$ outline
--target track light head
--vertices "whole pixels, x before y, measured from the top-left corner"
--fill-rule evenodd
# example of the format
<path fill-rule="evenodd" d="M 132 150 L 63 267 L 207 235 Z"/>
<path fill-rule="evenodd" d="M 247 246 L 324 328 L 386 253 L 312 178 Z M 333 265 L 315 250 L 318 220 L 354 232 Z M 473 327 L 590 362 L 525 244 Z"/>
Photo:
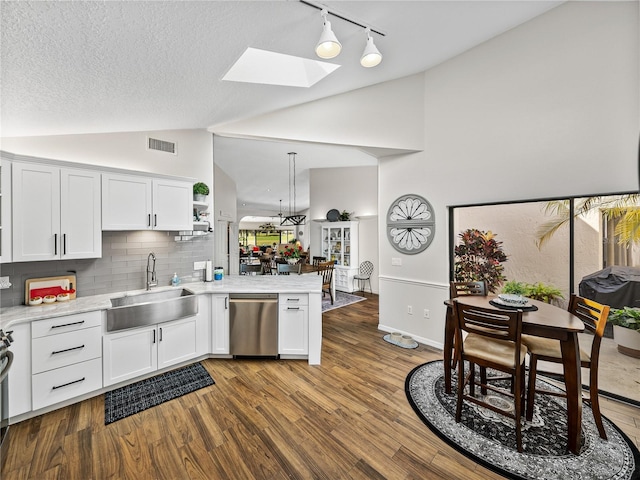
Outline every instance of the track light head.
<path fill-rule="evenodd" d="M 374 44 L 373 39 L 370 34 L 370 28 L 367 27 L 366 30 L 367 38 L 367 42 L 361 58 L 360 62 L 362 66 L 368 68 L 377 66 L 382 60 L 382 55 Z"/>
<path fill-rule="evenodd" d="M 322 10 L 321 15 L 323 18 L 323 30 L 315 49 L 317 55 L 321 58 L 328 59 L 336 57 L 341 51 L 342 46 L 333 32 L 331 28 L 331 23 L 327 20 L 328 10 Z"/>

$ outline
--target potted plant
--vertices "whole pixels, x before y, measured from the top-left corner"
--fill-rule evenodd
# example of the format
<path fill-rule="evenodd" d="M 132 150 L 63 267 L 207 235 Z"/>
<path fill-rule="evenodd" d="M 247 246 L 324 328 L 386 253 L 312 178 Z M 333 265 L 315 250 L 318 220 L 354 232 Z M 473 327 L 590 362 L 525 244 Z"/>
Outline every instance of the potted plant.
<path fill-rule="evenodd" d="M 193 189 L 194 201 L 206 202 L 206 197 L 209 193 L 209 188 L 204 182 L 198 182 L 193 185 Z"/>
<path fill-rule="evenodd" d="M 468 229 L 459 234 L 460 242 L 455 248 L 454 281 L 485 281 L 489 292 L 496 292 L 499 286 L 505 279 L 503 273 L 504 269 L 503 262 L 507 261 L 507 256 L 502 249 L 502 242 L 496 240 L 495 235 L 491 231 L 485 232 L 478 229 Z"/>
<path fill-rule="evenodd" d="M 505 283 L 502 289 L 502 292 L 512 294 L 521 295 L 525 297 L 551 304 L 555 301 L 564 297 L 561 291 L 553 285 L 538 282 L 534 284 L 524 283 L 513 280 Z"/>
<path fill-rule="evenodd" d="M 640 308 L 625 307 L 622 309 L 611 309 L 607 321 L 613 325 L 614 339 L 617 344 L 618 351 L 623 354 L 637 358 L 640 358 Z"/>

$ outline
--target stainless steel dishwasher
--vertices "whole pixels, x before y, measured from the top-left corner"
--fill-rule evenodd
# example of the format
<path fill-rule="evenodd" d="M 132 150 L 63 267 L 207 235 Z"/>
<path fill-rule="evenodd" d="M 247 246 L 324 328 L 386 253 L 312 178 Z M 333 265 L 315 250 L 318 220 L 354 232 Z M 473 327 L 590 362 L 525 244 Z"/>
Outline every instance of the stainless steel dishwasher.
<path fill-rule="evenodd" d="M 278 294 L 252 294 L 230 294 L 230 354 L 236 356 L 278 356 Z"/>

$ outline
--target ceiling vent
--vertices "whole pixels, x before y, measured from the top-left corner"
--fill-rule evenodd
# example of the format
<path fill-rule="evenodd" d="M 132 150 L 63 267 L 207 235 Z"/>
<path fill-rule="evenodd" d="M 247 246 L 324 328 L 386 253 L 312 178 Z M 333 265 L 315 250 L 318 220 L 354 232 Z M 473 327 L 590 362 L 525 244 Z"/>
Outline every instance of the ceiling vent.
<path fill-rule="evenodd" d="M 177 145 L 175 142 L 171 142 L 148 137 L 147 140 L 147 149 L 152 150 L 159 151 L 169 153 L 176 155 L 177 153 Z"/>

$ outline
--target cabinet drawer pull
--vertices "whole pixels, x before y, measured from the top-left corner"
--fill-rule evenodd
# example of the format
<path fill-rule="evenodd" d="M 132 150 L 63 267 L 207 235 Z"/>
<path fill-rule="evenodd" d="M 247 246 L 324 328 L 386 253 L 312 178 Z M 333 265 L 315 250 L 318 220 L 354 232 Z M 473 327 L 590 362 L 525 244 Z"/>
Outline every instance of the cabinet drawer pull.
<path fill-rule="evenodd" d="M 156 342 L 156 331 L 154 328 L 153 333 L 153 339 L 152 343 L 155 344 Z"/>
<path fill-rule="evenodd" d="M 157 214 L 154 214 L 154 227 L 158 226 L 157 225 Z"/>
<path fill-rule="evenodd" d="M 298 307 L 287 307 L 287 310 L 300 310 L 300 308 Z"/>
<path fill-rule="evenodd" d="M 86 379 L 85 378 L 84 376 L 83 378 L 69 382 L 68 383 L 56 386 L 53 386 L 52 389 L 54 390 L 68 386 L 70 386 L 70 385 L 82 382 Z"/>
<path fill-rule="evenodd" d="M 54 255 L 57 255 L 57 237 L 58 237 L 57 233 L 55 234 L 54 235 Z"/>
<path fill-rule="evenodd" d="M 57 351 L 53 351 L 52 354 L 53 355 L 71 351 L 76 350 L 84 349 L 85 345 L 81 345 L 81 346 L 72 347 L 67 349 Z"/>
<path fill-rule="evenodd" d="M 75 322 L 59 325 L 55 325 L 51 326 L 52 329 L 57 328 L 61 328 L 70 326 L 83 324 L 85 321 L 83 320 L 81 321 Z"/>
<path fill-rule="evenodd" d="M 148 226 L 151 227 L 151 214 L 148 214 Z"/>
<path fill-rule="evenodd" d="M 301 300 L 298 298 L 287 298 L 287 302 L 298 302 Z"/>
<path fill-rule="evenodd" d="M 162 328 L 159 328 L 159 341 L 162 341 Z"/>
<path fill-rule="evenodd" d="M 62 245 L 63 255 L 66 255 L 66 234 L 67 233 L 63 234 L 63 241 Z"/>

